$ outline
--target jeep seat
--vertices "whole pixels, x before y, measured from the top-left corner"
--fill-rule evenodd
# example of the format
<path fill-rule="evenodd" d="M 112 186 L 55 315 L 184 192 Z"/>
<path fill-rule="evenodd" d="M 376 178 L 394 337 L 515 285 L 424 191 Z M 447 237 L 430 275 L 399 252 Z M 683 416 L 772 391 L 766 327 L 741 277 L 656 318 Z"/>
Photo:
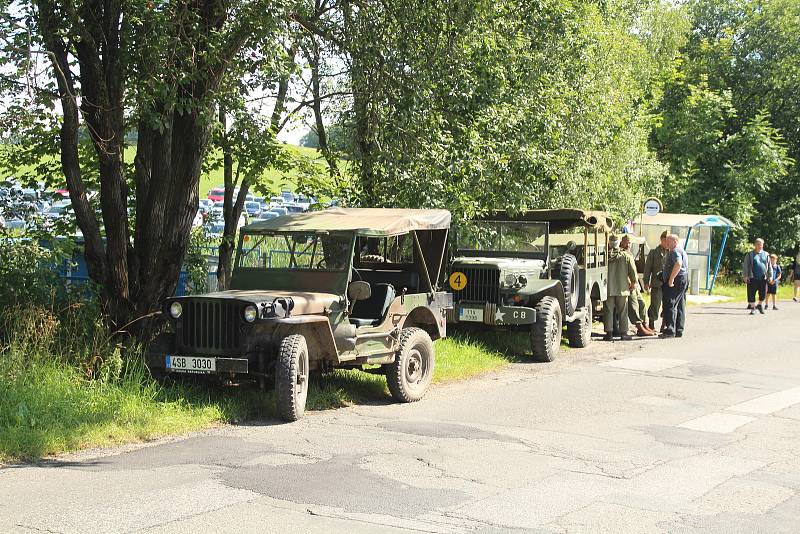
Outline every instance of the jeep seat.
<path fill-rule="evenodd" d="M 370 298 L 354 303 L 353 310 L 350 319 L 350 323 L 359 326 L 376 326 L 380 324 L 387 312 L 390 305 L 395 297 L 395 289 L 391 284 L 381 283 L 372 285 Z"/>

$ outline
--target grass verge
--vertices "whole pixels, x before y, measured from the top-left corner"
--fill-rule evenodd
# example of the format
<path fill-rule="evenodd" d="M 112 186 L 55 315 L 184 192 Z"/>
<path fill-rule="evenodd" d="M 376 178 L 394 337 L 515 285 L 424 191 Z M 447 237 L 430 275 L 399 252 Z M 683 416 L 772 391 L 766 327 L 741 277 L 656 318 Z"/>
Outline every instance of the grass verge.
<path fill-rule="evenodd" d="M 127 365 L 117 378 L 88 379 L 80 367 L 55 358 L 28 358 L 23 351 L 10 349 L 0 353 L 0 461 L 32 459 L 68 451 L 133 442 L 186 433 L 222 423 L 275 415 L 273 392 L 263 393 L 251 388 L 227 389 L 206 384 L 180 381 L 161 383 L 152 380 L 142 364 Z M 519 358 L 515 353 L 527 344 L 527 338 L 491 333 L 487 334 L 459 335 L 435 342 L 437 356 L 434 383 L 464 379 L 498 369 Z M 359 403 L 390 401 L 385 376 L 354 370 L 338 370 L 312 380 L 307 406 L 309 410 L 324 410 Z"/>

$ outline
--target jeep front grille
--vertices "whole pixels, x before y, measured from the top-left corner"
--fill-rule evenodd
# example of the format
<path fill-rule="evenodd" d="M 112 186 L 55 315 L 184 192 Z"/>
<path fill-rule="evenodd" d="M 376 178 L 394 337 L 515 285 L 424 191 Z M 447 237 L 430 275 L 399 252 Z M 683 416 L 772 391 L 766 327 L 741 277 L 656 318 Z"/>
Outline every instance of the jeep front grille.
<path fill-rule="evenodd" d="M 468 301 L 486 302 L 495 303 L 499 302 L 499 286 L 500 272 L 497 268 L 487 267 L 459 266 L 454 266 L 451 270 L 465 273 L 467 280 L 466 286 L 462 290 L 453 292 L 455 302 Z"/>
<path fill-rule="evenodd" d="M 183 313 L 181 324 L 181 334 L 178 338 L 180 343 L 178 349 L 193 352 L 202 352 L 217 353 L 234 350 L 239 347 L 240 335 L 240 324 L 241 303 L 214 299 L 182 299 Z"/>

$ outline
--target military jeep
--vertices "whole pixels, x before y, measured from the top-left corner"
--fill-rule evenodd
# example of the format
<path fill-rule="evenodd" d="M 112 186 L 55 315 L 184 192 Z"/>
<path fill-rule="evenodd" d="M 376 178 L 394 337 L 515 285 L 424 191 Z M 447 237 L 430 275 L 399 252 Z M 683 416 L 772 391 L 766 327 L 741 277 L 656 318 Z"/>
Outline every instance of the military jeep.
<path fill-rule="evenodd" d="M 581 348 L 590 344 L 593 315 L 599 312 L 607 294 L 607 269 L 606 256 L 608 232 L 614 224 L 605 213 L 570 209 L 556 210 L 534 210 L 511 215 L 503 211 L 494 212 L 472 222 L 459 231 L 456 237 L 453 258 L 450 263 L 448 281 L 454 296 L 454 307 L 448 314 L 448 321 L 455 325 L 479 324 L 491 327 L 528 330 L 534 358 L 551 362 L 558 354 L 564 323 L 569 346 Z"/>
<path fill-rule="evenodd" d="M 163 373 L 187 373 L 211 375 L 228 382 L 255 381 L 263 388 L 270 382 L 274 383 L 279 414 L 286 421 L 295 421 L 304 414 L 310 372 L 367 366 L 385 373 L 391 395 L 400 402 L 419 401 L 431 382 L 436 361 L 432 341 L 446 335 L 445 310 L 452 305 L 452 295 L 438 289 L 451 215 L 447 210 L 363 209 L 331 208 L 323 211 L 290 214 L 242 227 L 229 291 L 167 299 L 164 308 L 174 330 L 159 337 L 149 351 L 147 361 L 151 369 Z"/>

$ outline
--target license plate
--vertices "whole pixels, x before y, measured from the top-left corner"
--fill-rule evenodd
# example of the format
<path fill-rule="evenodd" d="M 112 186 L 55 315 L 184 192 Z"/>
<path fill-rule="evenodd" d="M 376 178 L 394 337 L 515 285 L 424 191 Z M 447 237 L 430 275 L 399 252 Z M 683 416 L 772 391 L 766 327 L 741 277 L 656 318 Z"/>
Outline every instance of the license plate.
<path fill-rule="evenodd" d="M 484 310 L 480 308 L 459 308 L 459 321 L 478 322 L 484 322 Z"/>
<path fill-rule="evenodd" d="M 210 373 L 216 371 L 216 358 L 167 355 L 165 365 L 166 369 L 173 372 L 200 373 Z"/>

